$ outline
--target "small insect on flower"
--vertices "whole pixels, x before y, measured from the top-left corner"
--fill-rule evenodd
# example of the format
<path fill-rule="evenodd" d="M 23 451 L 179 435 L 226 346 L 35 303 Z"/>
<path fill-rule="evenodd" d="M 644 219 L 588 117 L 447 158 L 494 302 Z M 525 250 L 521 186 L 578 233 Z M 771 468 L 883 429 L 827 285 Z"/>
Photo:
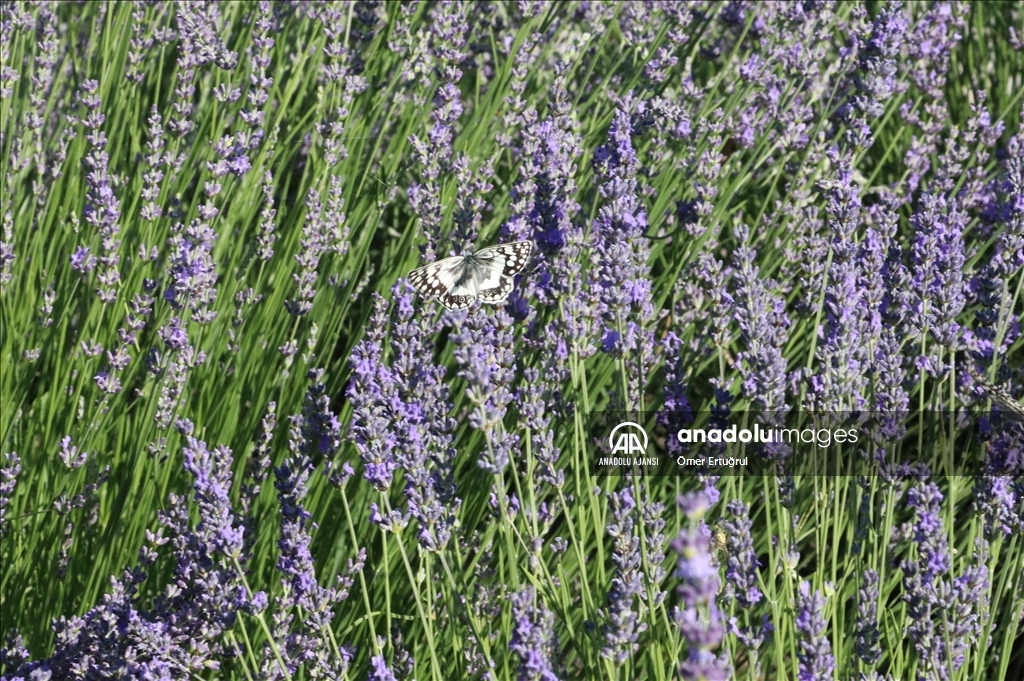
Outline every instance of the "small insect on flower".
<path fill-rule="evenodd" d="M 1006 417 L 1024 424 L 1024 405 L 1021 405 L 1006 389 L 996 385 L 987 379 L 972 368 L 968 367 L 968 372 L 974 382 L 980 387 L 987 397 L 997 404 L 1006 413 Z"/>
<path fill-rule="evenodd" d="M 464 309 L 477 299 L 485 303 L 498 304 L 505 300 L 513 288 L 512 277 L 522 271 L 527 264 L 532 248 L 532 241 L 521 241 L 483 248 L 471 254 L 451 257 L 434 262 L 413 271 L 408 275 L 409 283 L 422 295 L 435 298 L 448 309 Z"/>
<path fill-rule="evenodd" d="M 722 522 L 718 521 L 711 529 L 711 546 L 716 562 L 720 562 L 722 555 L 727 557 L 729 552 L 728 539 L 728 535 Z"/>

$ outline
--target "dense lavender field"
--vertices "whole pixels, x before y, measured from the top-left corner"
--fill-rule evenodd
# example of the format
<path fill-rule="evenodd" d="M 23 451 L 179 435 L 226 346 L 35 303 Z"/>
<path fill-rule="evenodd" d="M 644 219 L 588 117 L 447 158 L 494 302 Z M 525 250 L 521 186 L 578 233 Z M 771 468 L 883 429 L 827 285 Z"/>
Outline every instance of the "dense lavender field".
<path fill-rule="evenodd" d="M 42 2 L 3 2 L 0 35 L 2 274 L 0 333 L 0 671 L 3 679 L 588 679 L 998 680 L 1024 678 L 1024 429 L 1020 417 L 1024 267 L 1024 11 L 1019 3 L 503 2 Z M 441 258 L 526 241 L 531 255 L 506 301 L 450 311 L 410 286 L 409 272 Z M 829 443 L 682 444 L 681 430 L 820 425 L 827 418 Z M 626 452 L 659 458 L 661 469 L 599 466 L 600 457 L 623 453 L 601 423 L 637 422 Z M 750 466 L 677 465 L 704 450 Z M 861 430 L 857 443 L 832 438 L 838 427 Z"/>

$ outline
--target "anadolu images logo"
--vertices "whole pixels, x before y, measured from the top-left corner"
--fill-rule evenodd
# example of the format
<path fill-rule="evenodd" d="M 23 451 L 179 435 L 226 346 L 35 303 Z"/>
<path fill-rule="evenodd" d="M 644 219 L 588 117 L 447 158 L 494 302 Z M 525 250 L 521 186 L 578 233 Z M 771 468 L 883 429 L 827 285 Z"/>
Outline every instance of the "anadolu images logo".
<path fill-rule="evenodd" d="M 639 425 L 633 422 L 622 422 L 613 429 L 609 437 L 609 443 L 612 455 L 623 454 L 627 456 L 636 455 L 645 455 L 648 444 L 648 436 L 645 430 Z M 622 431 L 616 439 L 616 433 L 627 427 L 630 429 Z M 640 437 L 642 435 L 642 445 Z"/>

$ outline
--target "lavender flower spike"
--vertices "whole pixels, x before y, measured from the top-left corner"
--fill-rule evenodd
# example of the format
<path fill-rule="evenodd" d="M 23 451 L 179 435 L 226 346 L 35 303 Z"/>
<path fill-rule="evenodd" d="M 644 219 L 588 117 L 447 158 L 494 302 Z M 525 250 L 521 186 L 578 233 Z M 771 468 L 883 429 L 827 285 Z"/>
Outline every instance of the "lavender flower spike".
<path fill-rule="evenodd" d="M 368 677 L 368 681 L 397 681 L 396 676 L 388 667 L 382 656 L 374 656 L 371 660 L 371 670 Z"/>
<path fill-rule="evenodd" d="M 679 505 L 690 520 L 690 527 L 682 530 L 672 546 L 679 555 L 675 576 L 681 580 L 678 590 L 682 604 L 673 615 L 688 646 L 687 659 L 679 666 L 680 677 L 688 681 L 727 681 L 733 674 L 728 657 L 712 652 L 721 644 L 726 632 L 726 620 L 716 601 L 720 583 L 717 570 L 711 560 L 709 533 L 699 525 L 701 515 L 711 505 L 706 493 L 694 493 L 679 498 Z"/>
<path fill-rule="evenodd" d="M 802 581 L 799 586 L 799 591 L 796 601 L 797 608 L 796 627 L 800 637 L 798 654 L 799 664 L 798 678 L 802 681 L 831 681 L 835 662 L 830 643 L 825 633 L 828 624 L 823 614 L 826 598 L 817 591 L 811 594 L 809 581 Z"/>
<path fill-rule="evenodd" d="M 519 658 L 519 668 L 517 681 L 558 681 L 553 660 L 558 650 L 558 642 L 553 630 L 554 616 L 540 602 L 533 588 L 527 587 L 510 596 L 515 624 L 509 648 Z"/>

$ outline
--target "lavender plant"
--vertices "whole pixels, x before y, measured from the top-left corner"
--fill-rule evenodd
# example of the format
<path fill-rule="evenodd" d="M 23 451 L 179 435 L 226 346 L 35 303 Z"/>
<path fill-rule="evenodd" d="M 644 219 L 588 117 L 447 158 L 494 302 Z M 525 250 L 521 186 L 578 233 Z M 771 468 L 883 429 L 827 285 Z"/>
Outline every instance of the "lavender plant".
<path fill-rule="evenodd" d="M 1015 3 L 483 2 L 10 2 L 0 3 L 0 674 L 0 678 L 451 679 L 1013 679 L 1023 675 L 1024 425 L 1012 418 L 1024 388 L 1024 154 L 1020 7 Z M 507 297 L 447 311 L 409 286 L 408 273 L 433 261 L 505 242 L 528 242 L 530 256 Z M 677 432 L 736 424 L 809 430 L 862 429 L 858 441 L 684 443 Z M 601 418 L 624 411 L 648 439 L 610 443 Z M 684 461 L 710 454 L 749 462 L 744 470 Z M 630 470 L 602 468 L 598 457 L 630 459 Z"/>

